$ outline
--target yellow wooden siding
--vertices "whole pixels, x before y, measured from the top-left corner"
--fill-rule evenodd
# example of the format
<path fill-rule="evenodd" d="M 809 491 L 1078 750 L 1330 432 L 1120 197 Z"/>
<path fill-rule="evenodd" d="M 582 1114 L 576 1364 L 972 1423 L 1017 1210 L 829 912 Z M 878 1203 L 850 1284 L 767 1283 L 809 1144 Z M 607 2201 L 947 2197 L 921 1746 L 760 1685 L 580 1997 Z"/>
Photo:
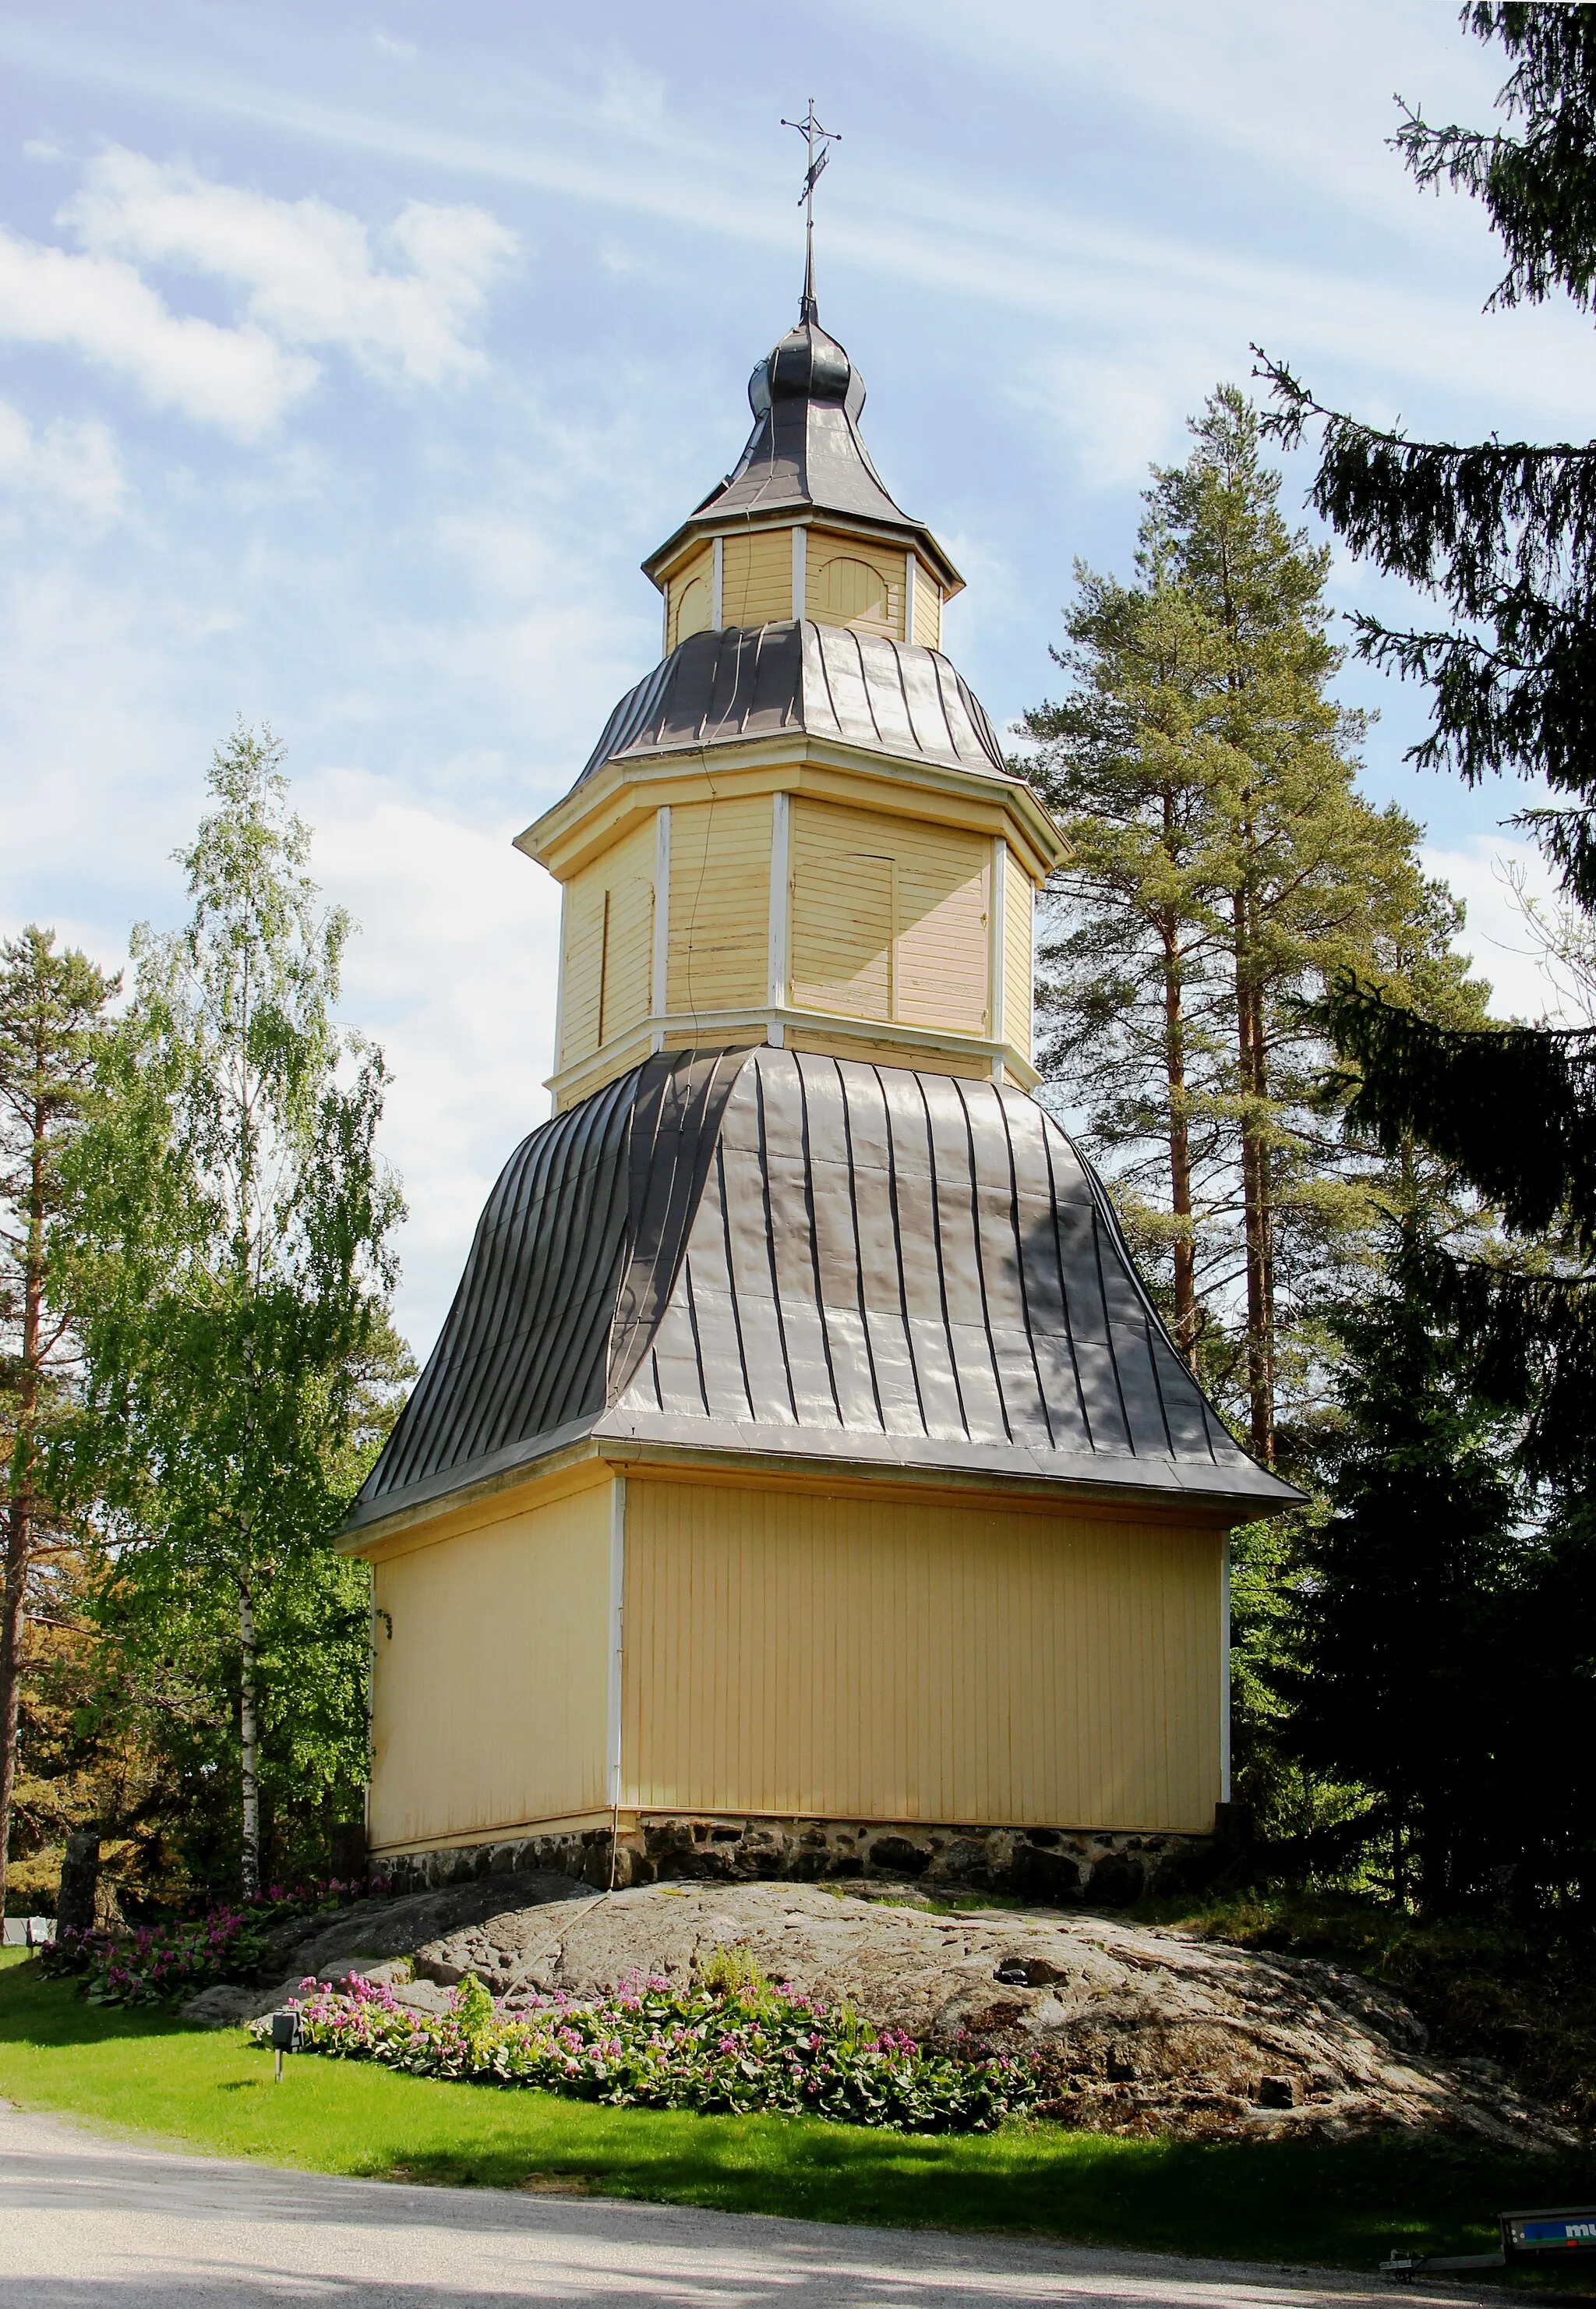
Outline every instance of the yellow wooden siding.
<path fill-rule="evenodd" d="M 789 1025 L 785 1030 L 784 1045 L 793 1051 L 891 1067 L 910 1067 L 920 1071 L 968 1079 L 990 1079 L 991 1060 L 985 1054 L 923 1047 L 835 1033 L 829 1034 L 807 1027 Z"/>
<path fill-rule="evenodd" d="M 910 1504 L 631 1479 L 627 1492 L 623 1698 L 623 1803 L 646 1810 L 1156 1830 L 1210 1830 L 1219 1791 L 1221 1543 L 1216 1535 L 1071 1512 L 1042 1517 L 984 1506 Z"/>
<path fill-rule="evenodd" d="M 377 1565 L 370 1833 L 375 1849 L 407 1848 L 429 1840 L 488 1834 L 597 1810 L 608 1801 L 610 1483 L 596 1486 Z"/>
<path fill-rule="evenodd" d="M 807 541 L 806 612 L 811 620 L 903 638 L 905 556 L 872 547 L 855 539 L 811 529 Z M 861 569 L 875 579 L 874 587 L 858 575 Z"/>
<path fill-rule="evenodd" d="M 988 961 L 985 917 L 989 847 L 979 835 L 797 797 L 790 807 L 792 997 L 796 1006 L 978 1033 L 986 1026 Z"/>
<path fill-rule="evenodd" d="M 792 547 L 790 528 L 725 537 L 722 549 L 722 627 L 754 627 L 790 618 L 792 608 Z"/>
<path fill-rule="evenodd" d="M 772 798 L 767 794 L 672 809 L 667 1006 L 675 1013 L 763 1005 L 768 994 L 769 884 L 772 832 Z"/>
<path fill-rule="evenodd" d="M 916 644 L 935 649 L 941 647 L 941 593 L 936 583 L 921 563 L 917 572 L 914 603 L 914 629 L 911 638 Z"/>
<path fill-rule="evenodd" d="M 667 652 L 693 633 L 708 628 L 712 623 L 712 553 L 708 546 L 690 561 L 669 581 Z"/>
<path fill-rule="evenodd" d="M 791 999 L 796 1007 L 840 1012 L 846 1016 L 888 1020 L 893 1016 L 892 954 L 895 904 L 893 860 L 887 855 L 841 850 L 821 843 L 822 856 L 802 854 L 794 865 L 791 882 Z"/>
<path fill-rule="evenodd" d="M 1033 884 L 1011 851 L 1005 863 L 1005 918 L 1004 925 L 1005 979 L 1005 1039 L 1029 1059 L 1031 1055 L 1033 1029 L 1032 931 Z"/>
<path fill-rule="evenodd" d="M 574 878 L 568 887 L 565 912 L 565 995 L 559 1067 L 574 1064 L 649 1015 L 651 990 L 655 831 L 651 817 Z"/>

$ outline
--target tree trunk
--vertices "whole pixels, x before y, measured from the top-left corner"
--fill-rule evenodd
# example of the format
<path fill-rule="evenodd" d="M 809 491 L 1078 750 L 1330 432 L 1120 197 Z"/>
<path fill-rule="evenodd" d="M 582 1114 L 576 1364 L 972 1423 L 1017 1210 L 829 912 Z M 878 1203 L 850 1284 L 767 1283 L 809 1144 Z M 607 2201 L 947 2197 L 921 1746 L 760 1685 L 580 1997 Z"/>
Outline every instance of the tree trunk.
<path fill-rule="evenodd" d="M 1169 1125 L 1172 1213 L 1178 1225 L 1173 1246 L 1173 1328 L 1176 1344 L 1188 1365 L 1195 1367 L 1198 1319 L 1195 1284 L 1195 1241 L 1193 1231 L 1190 1137 L 1186 1100 L 1185 1033 L 1177 923 L 1167 916 L 1160 925 L 1164 954 L 1165 1050 L 1169 1120 Z"/>
<path fill-rule="evenodd" d="M 1267 1146 L 1263 1117 L 1266 1084 L 1263 1043 L 1263 1003 L 1258 985 L 1247 894 L 1244 886 L 1235 899 L 1236 982 L 1238 1040 L 1238 1076 L 1242 1099 L 1242 1171 L 1247 1298 L 1247 1352 L 1252 1450 L 1265 1466 L 1272 1466 L 1274 1455 L 1272 1337 Z"/>
<path fill-rule="evenodd" d="M 258 1893 L 260 1879 L 260 1827 L 258 1768 L 258 1728 L 256 1698 L 256 1650 L 253 1591 L 247 1576 L 239 1577 L 239 1631 L 241 1657 L 240 1717 L 242 1798 L 241 1887 L 245 1898 Z"/>
<path fill-rule="evenodd" d="M 21 1500 L 13 1500 L 7 1519 L 4 1607 L 0 1613 L 0 1916 L 4 1913 L 10 1826 L 16 1771 L 16 1752 L 26 1591 L 30 1559 L 30 1518 Z"/>
<path fill-rule="evenodd" d="M 16 1390 L 16 1422 L 6 1521 L 4 1600 L 0 1615 L 0 1917 L 4 1917 L 7 1883 L 10 1827 L 16 1775 L 16 1751 L 28 1584 L 36 1539 L 35 1461 L 40 1378 L 44 1287 L 47 1119 L 39 1082 L 33 1104 L 29 1159 L 28 1232 L 22 1264 L 22 1324 Z"/>

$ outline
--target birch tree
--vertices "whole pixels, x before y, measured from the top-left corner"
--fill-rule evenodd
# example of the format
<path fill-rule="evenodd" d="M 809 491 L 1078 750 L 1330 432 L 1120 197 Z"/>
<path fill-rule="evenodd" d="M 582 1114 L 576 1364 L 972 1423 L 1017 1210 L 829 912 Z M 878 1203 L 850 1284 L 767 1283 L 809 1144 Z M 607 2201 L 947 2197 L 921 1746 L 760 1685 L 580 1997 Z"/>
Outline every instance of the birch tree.
<path fill-rule="evenodd" d="M 276 742 L 241 727 L 215 754 L 209 783 L 213 808 L 180 858 L 193 904 L 185 928 L 171 935 L 134 934 L 134 996 L 100 1067 L 100 1109 L 73 1154 L 73 1209 L 63 1267 L 82 1313 L 87 1378 L 75 1476 L 104 1502 L 122 1577 L 161 1593 L 205 1591 L 228 1597 L 236 1641 L 241 1885 L 255 1890 L 260 1872 L 260 1617 L 268 1594 L 300 1588 L 349 1503 L 349 1428 L 387 1327 L 400 1194 L 374 1148 L 386 1078 L 380 1053 L 336 1024 L 341 961 L 352 925 L 341 909 L 324 909 L 307 869 L 309 831 L 289 809 Z"/>

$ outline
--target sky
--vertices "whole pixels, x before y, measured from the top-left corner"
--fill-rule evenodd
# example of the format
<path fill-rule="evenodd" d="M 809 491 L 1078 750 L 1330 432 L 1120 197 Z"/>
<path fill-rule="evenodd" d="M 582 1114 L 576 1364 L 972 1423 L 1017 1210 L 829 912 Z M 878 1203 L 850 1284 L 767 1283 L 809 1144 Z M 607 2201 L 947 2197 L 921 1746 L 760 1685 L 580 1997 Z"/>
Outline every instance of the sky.
<path fill-rule="evenodd" d="M 510 1149 L 548 1112 L 558 891 L 510 839 L 568 787 L 617 697 L 658 661 L 659 600 L 637 566 L 737 459 L 748 427 L 747 372 L 797 316 L 801 145 L 781 124 L 809 99 L 841 138 L 817 203 L 819 307 L 868 385 L 865 434 L 896 500 L 936 529 L 969 581 L 945 618 L 945 646 L 1000 724 L 1058 688 L 1050 659 L 1076 561 L 1127 572 L 1149 463 L 1182 457 L 1186 419 L 1219 380 L 1248 380 L 1254 343 L 1287 360 L 1322 399 L 1429 436 L 1588 434 L 1592 324 L 1566 307 L 1485 316 L 1501 255 L 1472 203 L 1418 192 L 1390 145 L 1399 93 L 1436 118 L 1488 124 L 1502 60 L 1462 34 L 1450 0 L 807 0 L 802 11 L 618 0 L 590 12 L 530 0 L 396 0 L 375 9 L 236 0 L 0 1 L 0 930 L 41 920 L 115 967 L 135 920 L 171 927 L 185 911 L 174 849 L 194 833 L 211 750 L 241 716 L 280 739 L 323 888 L 362 925 L 346 971 L 345 1014 L 381 1042 L 393 1075 L 382 1140 L 408 1195 L 400 1322 L 423 1353 L 443 1317 L 486 1192 Z M 1416 773 L 1402 757 L 1424 727 L 1423 695 L 1350 665 L 1338 693 L 1376 711 L 1361 783 L 1423 823 L 1428 857 L 1469 906 L 1468 943 L 1505 1015 L 1545 1004 L 1502 881 L 1523 790 Z M 1407 614 L 1409 601 L 1336 550 L 1333 605 Z M 1310 464 L 1288 463 L 1284 503 L 1298 519 Z"/>

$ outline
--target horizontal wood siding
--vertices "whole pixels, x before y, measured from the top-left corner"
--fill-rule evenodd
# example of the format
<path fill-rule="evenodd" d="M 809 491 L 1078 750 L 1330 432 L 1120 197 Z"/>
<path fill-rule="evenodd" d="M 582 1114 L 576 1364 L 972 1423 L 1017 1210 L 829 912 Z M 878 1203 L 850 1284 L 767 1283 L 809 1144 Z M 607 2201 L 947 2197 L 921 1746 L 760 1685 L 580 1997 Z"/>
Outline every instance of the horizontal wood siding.
<path fill-rule="evenodd" d="M 712 549 L 707 547 L 669 581 L 667 652 L 693 633 L 709 628 L 712 621 Z"/>
<path fill-rule="evenodd" d="M 575 1064 L 649 1015 L 652 930 L 654 822 L 650 818 L 581 872 L 568 885 L 565 908 L 565 999 L 558 1067 Z"/>
<path fill-rule="evenodd" d="M 792 550 L 790 528 L 727 537 L 723 542 L 722 624 L 725 627 L 752 627 L 790 619 L 792 602 Z"/>
<path fill-rule="evenodd" d="M 1005 870 L 1005 1025 L 1006 1041 L 1029 1059 L 1031 1055 L 1033 1029 L 1032 922 L 1034 887 L 1030 877 L 1011 852 Z"/>
<path fill-rule="evenodd" d="M 607 1480 L 587 1490 L 375 1567 L 376 1608 L 370 1832 L 375 1849 L 399 1849 L 430 1839 L 480 1834 L 598 1809 L 607 1802 L 610 1483 Z"/>
<path fill-rule="evenodd" d="M 703 804 L 677 805 L 672 810 L 668 970 L 668 1007 L 678 1013 L 764 1004 L 768 990 L 769 878 L 772 833 L 772 804 L 769 794 Z"/>
<path fill-rule="evenodd" d="M 985 918 L 988 846 L 981 837 L 953 829 L 844 808 L 798 796 L 791 805 L 791 950 L 794 1005 L 980 1034 L 986 1026 L 988 959 Z"/>
<path fill-rule="evenodd" d="M 1210 1830 L 1219 1792 L 1221 1541 L 1212 1535 L 1075 1513 L 1045 1517 L 979 1505 L 923 1505 L 633 1479 L 628 1483 L 623 1704 L 623 1802 L 652 1810 L 1133 1829 Z"/>
<path fill-rule="evenodd" d="M 873 547 L 861 540 L 811 528 L 807 544 L 806 613 L 814 621 L 903 638 L 906 566 L 904 555 Z M 858 571 L 870 572 L 877 585 L 862 588 Z"/>

